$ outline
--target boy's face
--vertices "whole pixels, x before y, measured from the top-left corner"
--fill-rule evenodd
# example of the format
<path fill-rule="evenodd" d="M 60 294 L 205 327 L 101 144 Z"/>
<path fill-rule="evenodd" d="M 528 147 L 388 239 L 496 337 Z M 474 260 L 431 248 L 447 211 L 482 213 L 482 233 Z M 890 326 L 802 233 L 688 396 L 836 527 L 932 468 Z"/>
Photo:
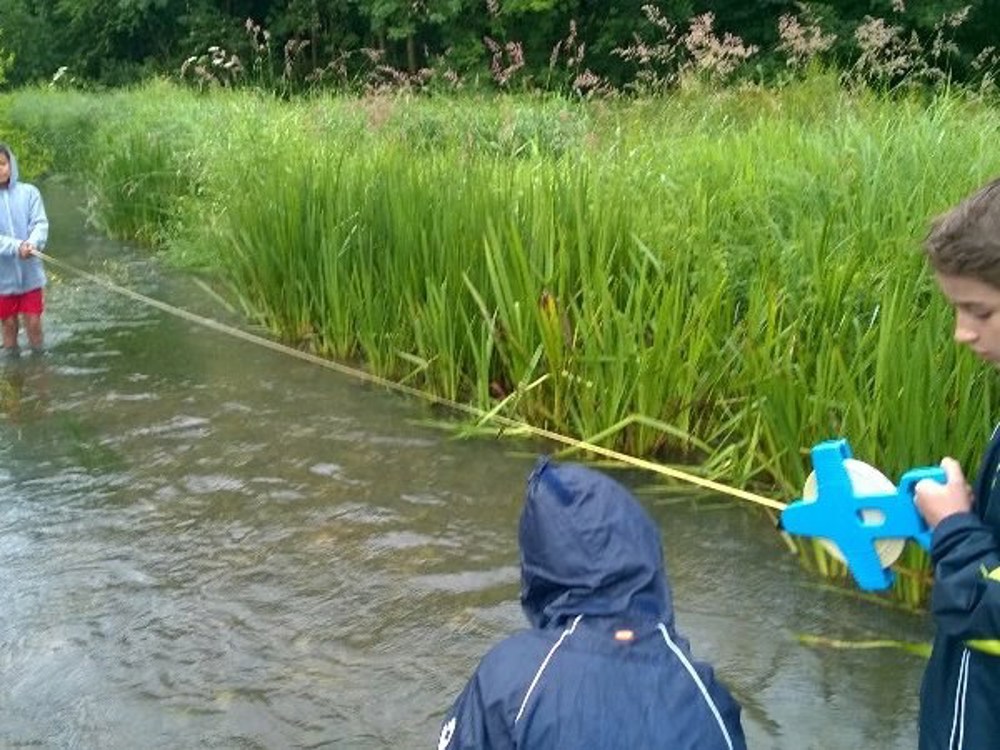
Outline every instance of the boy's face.
<path fill-rule="evenodd" d="M 935 277 L 940 288 L 955 310 L 955 327 L 954 338 L 957 343 L 965 344 L 984 360 L 1000 367 L 1000 289 L 992 285 L 971 277 L 936 273 Z"/>
<path fill-rule="evenodd" d="M 8 184 L 10 177 L 10 163 L 8 157 L 4 152 L 0 151 L 0 186 L 5 186 Z"/>

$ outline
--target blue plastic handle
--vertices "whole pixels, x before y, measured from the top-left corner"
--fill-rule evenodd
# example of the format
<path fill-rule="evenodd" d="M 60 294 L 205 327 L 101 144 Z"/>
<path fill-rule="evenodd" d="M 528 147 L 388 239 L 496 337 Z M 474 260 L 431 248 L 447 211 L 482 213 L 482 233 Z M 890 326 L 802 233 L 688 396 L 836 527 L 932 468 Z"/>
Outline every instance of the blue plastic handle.
<path fill-rule="evenodd" d="M 864 590 L 881 590 L 889 587 L 893 580 L 892 572 L 883 568 L 875 546 L 876 540 L 887 538 L 899 539 L 912 538 L 926 549 L 930 548 L 931 534 L 914 501 L 915 486 L 920 481 L 926 479 L 945 483 L 946 474 L 940 467 L 924 467 L 907 471 L 891 492 L 860 495 L 856 494 L 845 464 L 852 456 L 849 444 L 842 438 L 816 444 L 811 452 L 817 487 L 817 497 L 810 501 L 800 499 L 790 504 L 781 513 L 780 526 L 789 533 L 828 539 L 838 547 L 858 585 Z M 876 514 L 879 520 L 870 520 L 869 513 Z"/>
<path fill-rule="evenodd" d="M 915 488 L 917 483 L 925 479 L 945 484 L 947 480 L 946 472 L 941 467 L 924 467 L 909 470 L 901 477 L 898 489 L 898 495 L 907 497 L 912 503 L 915 499 Z M 913 509 L 916 531 L 911 535 L 924 549 L 929 550 L 931 545 L 932 533 L 914 504 Z"/>

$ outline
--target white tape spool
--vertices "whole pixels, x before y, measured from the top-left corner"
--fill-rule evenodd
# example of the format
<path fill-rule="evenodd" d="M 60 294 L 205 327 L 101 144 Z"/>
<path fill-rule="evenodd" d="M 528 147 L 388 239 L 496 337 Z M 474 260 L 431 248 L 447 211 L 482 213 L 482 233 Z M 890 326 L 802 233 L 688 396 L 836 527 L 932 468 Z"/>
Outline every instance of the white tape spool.
<path fill-rule="evenodd" d="M 896 488 L 892 481 L 873 466 L 852 458 L 844 460 L 844 466 L 850 480 L 854 492 L 857 496 L 895 494 Z M 876 551 L 883 568 L 889 568 L 900 556 L 905 546 L 905 538 L 884 538 L 875 540 Z M 802 499 L 807 502 L 815 501 L 819 495 L 814 471 L 807 478 L 803 488 Z M 884 520 L 882 511 L 872 509 L 862 510 L 861 517 L 865 523 L 877 523 Z M 834 557 L 843 562 L 845 558 L 835 543 L 820 536 L 819 541 Z"/>

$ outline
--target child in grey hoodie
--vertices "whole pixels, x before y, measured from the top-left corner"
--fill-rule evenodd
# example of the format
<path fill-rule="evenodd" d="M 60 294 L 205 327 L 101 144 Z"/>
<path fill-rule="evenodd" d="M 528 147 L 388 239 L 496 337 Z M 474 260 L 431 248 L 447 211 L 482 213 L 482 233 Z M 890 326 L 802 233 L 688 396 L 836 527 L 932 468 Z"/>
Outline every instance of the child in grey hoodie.
<path fill-rule="evenodd" d="M 35 253 L 44 249 L 48 234 L 48 221 L 40 193 L 35 186 L 20 181 L 17 162 L 9 146 L 0 142 L 0 245 L 0 328 L 4 353 L 18 352 L 19 318 L 23 318 L 29 346 L 35 351 L 40 351 L 43 344 L 41 317 L 44 307 L 42 292 L 46 279 L 41 259 Z"/>

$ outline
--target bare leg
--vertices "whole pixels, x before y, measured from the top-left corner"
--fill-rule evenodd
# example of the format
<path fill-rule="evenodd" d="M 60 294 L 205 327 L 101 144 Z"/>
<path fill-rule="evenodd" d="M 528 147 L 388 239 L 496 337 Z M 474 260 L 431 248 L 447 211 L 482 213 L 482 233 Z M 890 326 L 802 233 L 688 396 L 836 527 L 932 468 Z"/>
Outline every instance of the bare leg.
<path fill-rule="evenodd" d="M 11 350 L 17 347 L 18 336 L 19 328 L 17 315 L 13 315 L 0 321 L 0 328 L 2 328 L 2 345 L 4 349 Z"/>
<path fill-rule="evenodd" d="M 33 350 L 40 350 L 43 345 L 43 331 L 41 321 L 41 315 L 37 314 L 24 314 L 25 330 L 29 345 Z"/>

